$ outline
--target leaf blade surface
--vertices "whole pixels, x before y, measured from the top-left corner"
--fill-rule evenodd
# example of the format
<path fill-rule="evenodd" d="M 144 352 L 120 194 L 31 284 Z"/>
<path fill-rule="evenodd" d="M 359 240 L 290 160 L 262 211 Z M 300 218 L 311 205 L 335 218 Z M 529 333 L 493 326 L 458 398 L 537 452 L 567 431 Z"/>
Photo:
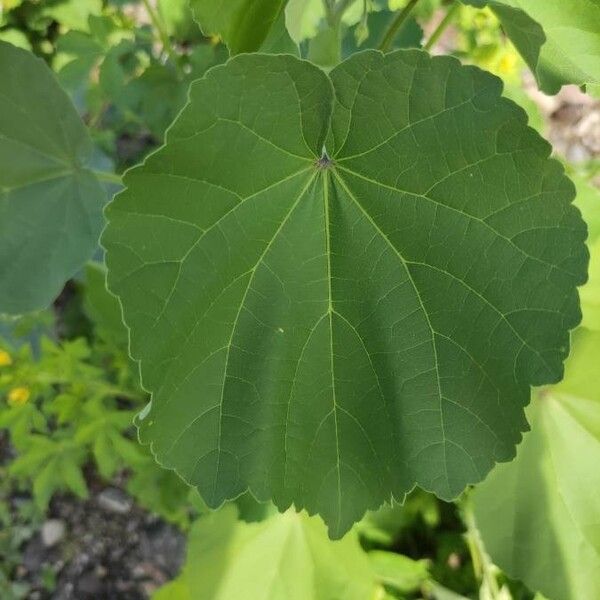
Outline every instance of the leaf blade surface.
<path fill-rule="evenodd" d="M 103 243 L 108 250 L 109 286 L 122 300 L 134 358 L 140 360 L 144 385 L 154 393 L 151 407 L 139 424 L 142 440 L 151 443 L 159 460 L 198 486 L 208 505 L 215 506 L 249 488 L 261 499 L 272 498 L 281 509 L 293 504 L 321 514 L 336 537 L 341 535 L 369 508 L 375 508 L 392 495 L 399 499 L 416 483 L 447 499 L 455 496 L 469 483 L 481 480 L 496 461 L 510 459 L 526 423 L 523 412 L 531 384 L 559 380 L 568 346 L 568 332 L 580 319 L 576 288 L 586 277 L 585 225 L 570 203 L 574 191 L 558 163 L 548 160 L 549 146 L 525 125 L 526 116 L 502 96 L 498 79 L 448 58 L 431 58 L 422 51 L 402 51 L 386 55 L 371 51 L 354 55 L 327 76 L 312 65 L 289 56 L 239 56 L 192 86 L 191 101 L 167 135 L 167 145 L 126 176 L 127 190 L 110 205 Z"/>

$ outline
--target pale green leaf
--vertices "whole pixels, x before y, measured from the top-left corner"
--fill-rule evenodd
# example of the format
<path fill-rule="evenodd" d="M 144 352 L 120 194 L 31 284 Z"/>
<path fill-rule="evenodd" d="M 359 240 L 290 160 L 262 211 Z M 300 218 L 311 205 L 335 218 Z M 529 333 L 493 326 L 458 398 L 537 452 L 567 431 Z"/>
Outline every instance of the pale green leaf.
<path fill-rule="evenodd" d="M 90 16 L 89 21 L 89 34 L 81 31 L 69 31 L 58 39 L 56 45 L 57 53 L 53 62 L 53 66 L 62 85 L 72 92 L 82 89 L 89 92 L 90 82 L 90 76 L 99 65 L 111 49 L 123 42 L 133 42 L 134 38 L 133 31 L 123 28 L 115 18 L 107 16 Z"/>
<path fill-rule="evenodd" d="M 296 513 L 292 510 L 259 523 L 248 524 L 238 521 L 235 507 L 230 505 L 217 512 L 201 518 L 192 528 L 189 536 L 187 561 L 179 578 L 154 596 L 154 600 L 175 598 L 199 600 L 353 600 L 373 600 L 378 588 L 366 554 L 362 550 L 354 533 L 350 533 L 343 539 L 335 542 L 328 539 L 326 529 L 318 518 Z"/>
<path fill-rule="evenodd" d="M 574 204 L 579 208 L 588 226 L 588 243 L 593 243 L 600 238 L 600 190 L 583 176 L 575 174 L 572 177 L 577 189 L 577 197 Z"/>
<path fill-rule="evenodd" d="M 6 12 L 11 10 L 19 6 L 23 3 L 23 0 L 2 0 L 1 5 L 2 9 Z"/>
<path fill-rule="evenodd" d="M 577 197 L 575 203 L 581 211 L 588 228 L 588 246 L 590 250 L 589 278 L 587 283 L 580 291 L 583 316 L 582 325 L 589 329 L 600 331 L 600 190 L 580 176 L 573 176 L 577 189 Z"/>
<path fill-rule="evenodd" d="M 568 361 L 567 377 L 552 389 L 565 396 L 581 397 L 596 401 L 600 405 L 600 386 L 597 381 L 598 375 L 598 362 L 600 355 L 600 331 L 594 331 L 582 327 L 577 329 L 573 336 L 574 349 Z"/>
<path fill-rule="evenodd" d="M 590 253 L 591 255 L 589 267 L 589 279 L 587 284 L 581 291 L 581 301 L 583 313 L 582 325 L 593 330 L 600 331 L 600 239 L 596 239 L 593 243 L 590 243 Z"/>
<path fill-rule="evenodd" d="M 568 362 L 565 380 L 559 386 L 539 391 L 531 409 L 532 431 L 526 435 L 513 463 L 497 466 L 490 476 L 476 491 L 474 497 L 477 520 L 487 549 L 495 563 L 511 576 L 523 580 L 532 590 L 539 590 L 553 600 L 577 600 L 600 597 L 600 505 L 597 498 L 600 484 L 600 388 L 598 384 L 598 358 L 600 354 L 600 333 L 587 331 L 581 328 L 575 338 L 573 355 Z"/>
<path fill-rule="evenodd" d="M 224 2 L 220 0 L 190 0 L 190 5 L 195 18 L 205 35 L 218 35 L 223 39 L 233 54 L 258 50 L 266 39 L 272 27 L 284 6 L 284 0 L 228 0 Z"/>
<path fill-rule="evenodd" d="M 479 6 L 489 5 L 497 14 L 506 32 L 534 73 L 541 89 L 548 93 L 556 93 L 562 85 L 570 83 L 580 85 L 589 84 L 600 85 L 600 2 L 596 0 L 500 0 L 463 0 L 464 3 Z"/>
<path fill-rule="evenodd" d="M 292 39 L 298 44 L 305 40 L 316 36 L 320 22 L 325 16 L 323 0 L 288 0 L 285 7 L 285 17 L 286 25 Z"/>
<path fill-rule="evenodd" d="M 418 591 L 421 587 L 429 578 L 428 562 L 425 560 L 414 560 L 406 556 L 393 552 L 376 550 L 369 553 L 368 556 L 372 567 L 379 581 L 387 587 L 406 594 Z"/>
<path fill-rule="evenodd" d="M 17 47 L 27 50 L 31 50 L 31 44 L 29 40 L 23 31 L 15 28 L 9 28 L 0 30 L 0 40 L 11 44 Z"/>
<path fill-rule="evenodd" d="M 169 34 L 180 40 L 187 41 L 201 39 L 201 34 L 198 25 L 193 19 L 189 4 L 189 0 L 157 0 L 157 7 Z"/>
<path fill-rule="evenodd" d="M 41 11 L 42 15 L 58 21 L 64 27 L 84 31 L 89 31 L 88 20 L 90 16 L 96 16 L 101 14 L 102 10 L 102 0 L 46 0 Z"/>
<path fill-rule="evenodd" d="M 322 514 L 333 536 L 342 535 L 363 513 L 394 497 L 399 500 L 416 484 L 447 499 L 457 496 L 467 484 L 482 480 L 496 461 L 509 461 L 526 425 L 523 407 L 529 401 L 529 386 L 558 381 L 569 344 L 569 330 L 581 320 L 576 286 L 586 279 L 585 225 L 571 202 L 575 191 L 558 162 L 547 159 L 551 147 L 526 125 L 525 114 L 502 96 L 499 79 L 448 57 L 432 58 L 423 51 L 407 50 L 384 55 L 374 50 L 356 54 L 327 75 L 311 64 L 289 56 L 243 55 L 213 70 L 191 87 L 191 100 L 167 134 L 167 144 L 124 178 L 127 189 L 110 205 L 105 238 L 110 289 L 121 298 L 134 358 L 140 361 L 144 386 L 154 394 L 139 423 L 142 442 L 151 443 L 158 460 L 196 486 L 212 508 L 250 488 L 257 498 Z"/>
<path fill-rule="evenodd" d="M 326 13 L 323 0 L 287 0 L 285 7 L 285 20 L 287 28 L 292 39 L 298 44 L 305 40 L 314 38 L 325 23 Z M 343 14 L 342 21 L 345 25 L 350 26 L 354 25 L 361 20 L 365 5 L 364 0 L 355 0 L 350 2 Z M 367 9 L 372 8 L 370 1 L 367 5 Z"/>
<path fill-rule="evenodd" d="M 28 52 L 0 41 L 0 162 L 3 166 L 0 170 L 0 312 L 21 313 L 45 307 L 59 292 L 67 279 L 74 274 L 93 253 L 103 224 L 102 211 L 105 195 L 96 178 L 85 166 L 92 153 L 92 142 L 74 107 L 46 65 Z"/>

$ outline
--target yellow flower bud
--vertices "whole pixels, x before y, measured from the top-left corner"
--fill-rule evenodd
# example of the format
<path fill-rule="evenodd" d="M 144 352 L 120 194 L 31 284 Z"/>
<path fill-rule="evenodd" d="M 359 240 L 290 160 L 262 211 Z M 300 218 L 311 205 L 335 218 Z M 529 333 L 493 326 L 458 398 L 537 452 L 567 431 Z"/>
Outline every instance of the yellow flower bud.
<path fill-rule="evenodd" d="M 5 351 L 0 349 L 0 367 L 7 366 L 11 365 L 13 361 L 9 353 Z"/>
<path fill-rule="evenodd" d="M 30 397 L 30 392 L 29 388 L 25 387 L 17 387 L 10 390 L 8 397 L 8 404 L 12 407 L 17 407 L 25 405 L 28 401 Z"/>

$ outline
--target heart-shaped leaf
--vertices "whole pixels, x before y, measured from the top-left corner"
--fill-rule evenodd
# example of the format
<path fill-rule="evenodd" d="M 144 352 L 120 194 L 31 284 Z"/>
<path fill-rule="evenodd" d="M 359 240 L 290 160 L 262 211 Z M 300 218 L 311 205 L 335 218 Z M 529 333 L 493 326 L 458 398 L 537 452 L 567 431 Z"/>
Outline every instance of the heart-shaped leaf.
<path fill-rule="evenodd" d="M 0 164 L 0 312 L 16 314 L 46 307 L 54 299 L 68 278 L 74 274 L 93 253 L 103 224 L 102 209 L 106 196 L 96 178 L 86 166 L 92 151 L 92 143 L 85 127 L 72 104 L 45 63 L 24 50 L 0 41 Z"/>
<path fill-rule="evenodd" d="M 571 328 L 581 320 L 576 287 L 586 279 L 585 224 L 571 202 L 575 191 L 558 162 L 547 159 L 551 147 L 527 126 L 524 112 L 502 96 L 499 79 L 448 57 L 432 58 L 423 51 L 407 50 L 384 55 L 374 50 L 356 54 L 326 75 L 311 64 L 289 56 L 243 55 L 213 70 L 192 86 L 190 102 L 167 134 L 167 144 L 124 178 L 128 189 L 109 206 L 105 237 L 110 289 L 120 297 L 131 334 L 131 350 L 153 399 L 140 421 L 141 440 L 151 443 L 158 460 L 196 485 L 209 505 L 216 506 L 250 488 L 259 499 L 272 498 L 281 509 L 293 504 L 321 514 L 335 537 L 343 534 L 363 512 L 418 485 L 449 499 L 485 476 L 495 462 L 510 459 L 526 425 L 523 409 L 529 398 L 529 386 L 560 380 Z"/>

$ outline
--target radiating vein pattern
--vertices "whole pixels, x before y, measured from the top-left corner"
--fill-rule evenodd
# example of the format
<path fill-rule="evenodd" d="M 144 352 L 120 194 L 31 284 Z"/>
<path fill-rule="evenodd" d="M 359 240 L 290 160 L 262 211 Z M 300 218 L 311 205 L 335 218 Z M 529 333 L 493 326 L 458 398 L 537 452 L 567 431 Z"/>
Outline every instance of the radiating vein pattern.
<path fill-rule="evenodd" d="M 93 253 L 103 224 L 102 211 L 105 195 L 97 180 L 84 166 L 91 156 L 92 142 L 74 107 L 46 64 L 31 53 L 0 41 L 0 165 L 0 303 L 0 313 L 20 314 L 44 308 L 58 295 L 66 280 L 74 274 Z"/>
<path fill-rule="evenodd" d="M 341 535 L 366 511 L 393 497 L 399 499 L 416 484 L 449 499 L 470 483 L 481 480 L 496 461 L 508 460 L 527 425 L 523 413 L 531 385 L 559 380 L 569 344 L 569 331 L 580 319 L 576 286 L 586 279 L 585 225 L 570 203 L 575 192 L 558 163 L 548 159 L 549 146 L 530 129 L 521 110 L 502 97 L 498 79 L 449 58 L 433 58 L 417 50 L 388 54 L 358 53 L 327 75 L 306 62 L 287 56 L 241 55 L 192 85 L 190 102 L 168 133 L 166 145 L 126 177 L 127 189 L 108 208 L 109 225 L 104 235 L 111 290 L 119 295 L 131 334 L 131 350 L 153 399 L 139 424 L 142 440 L 151 444 L 158 459 L 197 487 L 212 507 L 250 488 L 257 497 L 322 514 L 333 536 Z"/>

